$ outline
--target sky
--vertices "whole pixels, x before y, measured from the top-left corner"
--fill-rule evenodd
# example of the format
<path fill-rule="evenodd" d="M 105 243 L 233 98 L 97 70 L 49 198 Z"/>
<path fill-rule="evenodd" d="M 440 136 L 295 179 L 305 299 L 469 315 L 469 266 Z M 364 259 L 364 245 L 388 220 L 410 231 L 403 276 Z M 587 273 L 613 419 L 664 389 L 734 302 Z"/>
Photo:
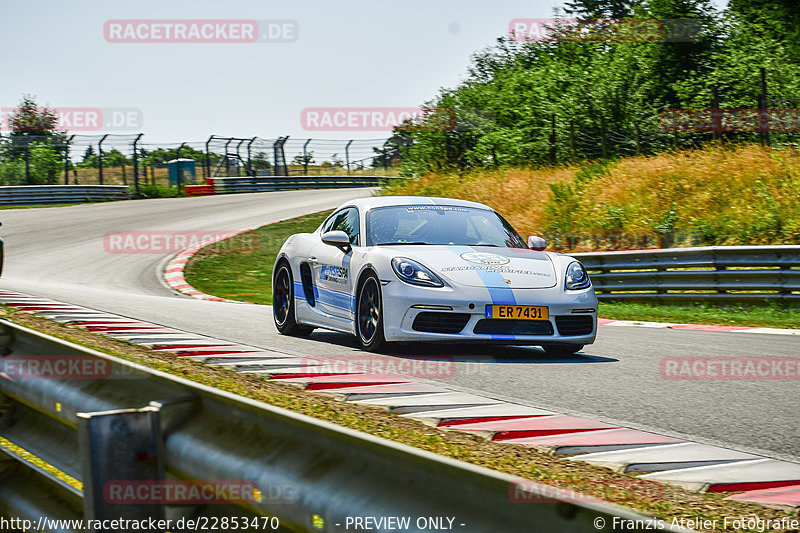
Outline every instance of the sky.
<path fill-rule="evenodd" d="M 61 109 L 76 133 L 143 131 L 148 142 L 203 141 L 211 134 L 241 137 L 383 138 L 389 131 L 366 131 L 391 119 L 390 113 L 415 107 L 434 97 L 442 87 L 453 87 L 465 78 L 471 55 L 507 33 L 510 20 L 551 17 L 560 1 L 484 0 L 405 0 L 393 3 L 384 0 L 218 1 L 54 1 L 3 0 L 0 4 L 0 45 L 3 50 L 0 108 L 15 108 L 24 94 L 34 95 L 38 104 Z M 138 21 L 146 21 L 146 31 L 157 31 L 152 21 L 232 21 L 259 21 L 259 33 L 273 31 L 275 41 L 219 43 L 119 42 Z M 325 123 L 338 111 L 349 112 L 345 127 L 340 114 L 336 124 Z M 383 114 L 371 123 L 363 114 L 376 108 Z M 319 131 L 323 126 L 336 131 Z M 719 8 L 725 0 L 715 0 Z"/>

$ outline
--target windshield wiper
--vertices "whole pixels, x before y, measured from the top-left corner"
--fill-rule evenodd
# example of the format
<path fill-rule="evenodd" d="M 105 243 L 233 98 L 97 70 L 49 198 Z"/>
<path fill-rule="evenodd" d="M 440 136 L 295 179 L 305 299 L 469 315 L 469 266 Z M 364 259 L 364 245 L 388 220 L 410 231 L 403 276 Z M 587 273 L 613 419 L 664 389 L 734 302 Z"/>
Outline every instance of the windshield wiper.
<path fill-rule="evenodd" d="M 419 241 L 415 241 L 411 242 L 389 242 L 379 243 L 374 246 L 379 246 L 404 245 L 427 245 L 430 243 Z"/>

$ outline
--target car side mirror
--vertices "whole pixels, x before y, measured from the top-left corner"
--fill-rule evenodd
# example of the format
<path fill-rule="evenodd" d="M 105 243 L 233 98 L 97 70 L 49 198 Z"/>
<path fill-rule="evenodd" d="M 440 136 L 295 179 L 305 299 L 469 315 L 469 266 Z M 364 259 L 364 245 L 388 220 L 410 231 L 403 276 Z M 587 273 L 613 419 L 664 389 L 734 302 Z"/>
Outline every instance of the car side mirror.
<path fill-rule="evenodd" d="M 538 251 L 544 251 L 547 247 L 547 243 L 545 239 L 539 236 L 531 235 L 533 236 L 529 236 L 527 243 L 529 248 Z"/>
<path fill-rule="evenodd" d="M 347 253 L 351 250 L 350 239 L 346 232 L 339 230 L 334 230 L 322 234 L 321 238 L 322 242 L 328 245 L 337 247 L 342 250 L 343 253 Z"/>

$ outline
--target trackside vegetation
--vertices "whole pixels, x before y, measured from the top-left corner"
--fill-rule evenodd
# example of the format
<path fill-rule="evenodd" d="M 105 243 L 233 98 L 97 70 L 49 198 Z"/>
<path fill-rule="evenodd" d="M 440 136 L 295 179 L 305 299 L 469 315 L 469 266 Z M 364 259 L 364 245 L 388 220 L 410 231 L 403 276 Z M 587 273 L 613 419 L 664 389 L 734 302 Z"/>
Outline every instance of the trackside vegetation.
<path fill-rule="evenodd" d="M 513 167 L 477 170 L 467 173 L 452 171 L 431 172 L 420 177 L 399 181 L 383 189 L 380 193 L 453 197 L 484 202 L 502 213 L 523 234 L 541 234 L 551 243 L 551 249 L 570 252 L 615 249 L 690 246 L 787 244 L 800 244 L 800 152 L 795 148 L 772 149 L 755 144 L 743 145 L 716 144 L 700 149 L 690 149 L 649 156 L 638 156 L 535 169 Z"/>

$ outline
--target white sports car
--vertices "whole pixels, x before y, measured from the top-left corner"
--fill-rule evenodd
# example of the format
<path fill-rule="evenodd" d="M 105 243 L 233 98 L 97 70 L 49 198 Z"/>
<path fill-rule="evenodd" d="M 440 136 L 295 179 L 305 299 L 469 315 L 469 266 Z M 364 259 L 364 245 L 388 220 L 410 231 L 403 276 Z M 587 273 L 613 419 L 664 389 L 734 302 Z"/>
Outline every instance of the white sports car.
<path fill-rule="evenodd" d="M 597 300 L 588 275 L 580 263 L 567 255 L 543 251 L 547 245 L 541 237 L 529 237 L 528 245 L 504 218 L 484 204 L 453 199 L 417 197 L 375 197 L 348 201 L 329 216 L 314 233 L 294 234 L 287 239 L 276 258 L 273 276 L 273 313 L 278 332 L 288 335 L 307 335 L 316 327 L 354 334 L 364 350 L 377 351 L 387 342 L 439 341 L 446 342 L 474 341 L 516 345 L 538 345 L 551 354 L 572 355 L 596 339 Z"/>

